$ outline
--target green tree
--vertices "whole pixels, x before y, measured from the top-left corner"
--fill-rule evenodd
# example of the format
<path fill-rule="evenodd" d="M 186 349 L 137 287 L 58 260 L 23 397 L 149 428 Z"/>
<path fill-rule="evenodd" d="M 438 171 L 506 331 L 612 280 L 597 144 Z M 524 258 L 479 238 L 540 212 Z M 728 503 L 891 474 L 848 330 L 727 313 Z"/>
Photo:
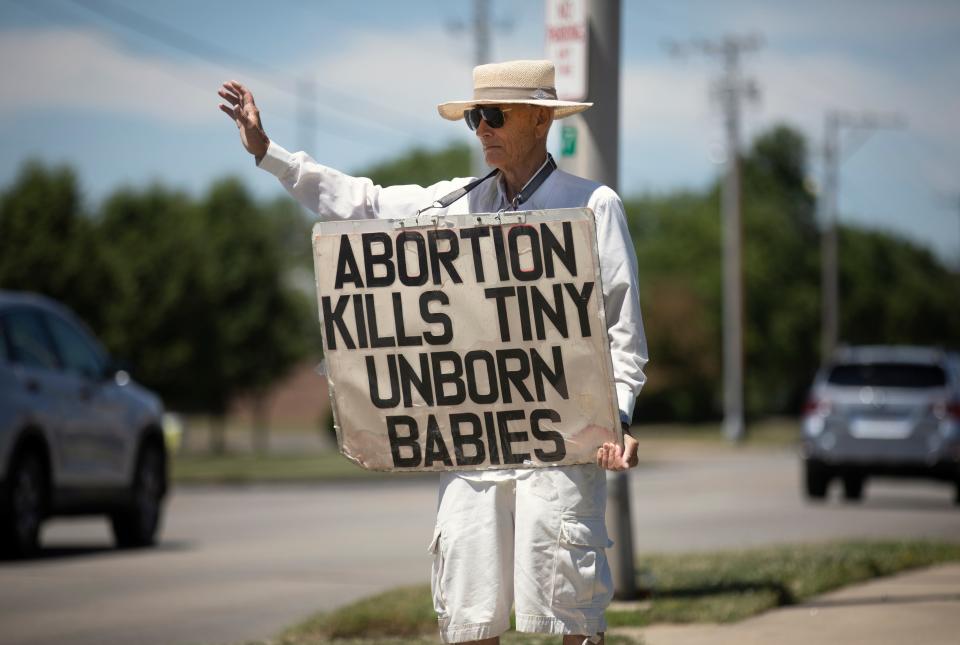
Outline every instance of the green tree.
<path fill-rule="evenodd" d="M 638 257 L 640 298 L 651 361 L 647 369 L 648 383 L 638 403 L 637 417 L 646 420 L 665 419 L 699 420 L 712 417 L 716 410 L 720 372 L 719 329 L 720 321 L 719 228 L 715 195 L 686 192 L 665 196 L 650 196 L 628 200 L 625 205 L 631 233 Z"/>
<path fill-rule="evenodd" d="M 745 402 L 749 415 L 783 411 L 798 406 L 817 362 L 819 292 L 816 253 L 818 248 L 814 200 L 805 187 L 807 152 L 802 135 L 782 125 L 760 135 L 744 155 L 741 163 L 743 240 Z M 641 296 L 651 357 L 650 385 L 641 398 L 641 413 L 651 418 L 695 420 L 717 416 L 720 412 L 721 380 L 721 331 L 722 319 L 720 188 L 719 181 L 703 193 L 683 192 L 628 201 L 627 208 L 640 266 Z"/>
<path fill-rule="evenodd" d="M 409 152 L 395 158 L 359 171 L 356 175 L 370 178 L 374 183 L 383 186 L 414 184 L 424 186 L 455 177 L 471 177 L 470 162 L 470 146 L 464 142 L 455 142 L 433 152 L 422 148 L 415 148 Z"/>
<path fill-rule="evenodd" d="M 98 328 L 103 321 L 100 303 L 106 293 L 110 293 L 110 282 L 103 259 L 103 250 L 90 220 L 83 211 L 79 187 L 74 173 L 68 167 L 48 168 L 37 162 L 29 162 L 24 165 L 15 181 L 0 198 L 0 288 L 37 292 L 66 303 L 92 327 Z"/>
<path fill-rule="evenodd" d="M 225 180 L 215 184 L 201 202 L 156 185 L 144 191 L 120 190 L 105 202 L 99 231 L 109 245 L 110 265 L 118 283 L 118 295 L 110 309 L 106 335 L 118 352 L 132 361 L 142 382 L 160 391 L 170 406 L 178 410 L 211 414 L 219 431 L 212 434 L 212 450 L 223 451 L 222 418 L 235 396 L 249 394 L 262 401 L 265 390 L 307 352 L 313 330 L 312 299 L 287 284 L 287 261 L 282 246 L 296 220 L 271 219 L 279 206 L 260 207 L 236 180 Z M 258 445 L 266 445 L 265 411 L 258 422 Z"/>
<path fill-rule="evenodd" d="M 745 327 L 745 398 L 749 415 L 797 412 L 819 361 L 820 312 L 819 233 L 815 218 L 815 201 L 806 186 L 808 152 L 802 134 L 781 125 L 757 136 L 742 159 L 743 213 L 743 263 Z M 721 280 L 719 183 L 701 193 L 686 191 L 627 200 L 626 207 L 640 267 L 641 298 L 650 352 L 649 384 L 640 398 L 638 415 L 645 419 L 693 420 L 720 415 L 721 373 Z M 960 282 L 931 253 L 889 234 L 844 226 L 840 235 L 841 340 L 850 343 L 960 344 L 960 309 L 956 305 Z"/>
<path fill-rule="evenodd" d="M 89 322 L 113 354 L 133 365 L 137 379 L 159 392 L 172 409 L 222 416 L 235 396 L 246 394 L 262 401 L 265 390 L 313 348 L 321 348 L 312 280 L 309 222 L 288 199 L 259 205 L 236 180 L 222 180 L 200 201 L 158 185 L 139 190 L 120 189 L 107 198 L 95 219 L 83 214 L 78 183 L 70 170 L 29 163 L 0 198 L 0 287 L 36 291 L 65 302 Z M 265 431 L 265 414 L 258 426 Z"/>
<path fill-rule="evenodd" d="M 187 412 L 209 411 L 211 399 L 216 399 L 218 384 L 209 367 L 215 356 L 213 313 L 210 303 L 214 273 L 207 260 L 202 238 L 202 212 L 188 195 L 156 185 L 143 190 L 120 189 L 106 200 L 98 223 L 101 239 L 107 241 L 107 255 L 115 287 L 114 295 L 103 302 L 106 321 L 102 335 L 115 353 L 131 364 L 138 380 L 161 393 L 168 407 Z"/>
<path fill-rule="evenodd" d="M 758 135 L 742 163 L 743 201 L 743 259 L 745 290 L 745 401 L 748 414 L 759 415 L 798 409 L 819 362 L 819 236 L 815 219 L 815 199 L 805 186 L 808 174 L 806 142 L 801 134 L 783 125 Z"/>
<path fill-rule="evenodd" d="M 926 249 L 886 233 L 842 226 L 839 233 L 840 340 L 849 344 L 894 343 L 959 347 L 960 341 L 960 275 L 951 272 Z"/>
<path fill-rule="evenodd" d="M 221 387 L 209 403 L 213 411 L 222 413 L 236 394 L 251 394 L 258 400 L 260 437 L 265 437 L 265 412 L 262 406 L 263 398 L 269 386 L 286 373 L 294 363 L 306 354 L 312 326 L 309 301 L 285 285 L 285 261 L 277 244 L 278 224 L 269 220 L 237 180 L 224 180 L 213 186 L 203 203 L 203 237 L 213 273 L 210 305 L 216 312 L 212 343 L 217 348 L 216 358 L 209 367 L 216 372 L 215 380 Z"/>

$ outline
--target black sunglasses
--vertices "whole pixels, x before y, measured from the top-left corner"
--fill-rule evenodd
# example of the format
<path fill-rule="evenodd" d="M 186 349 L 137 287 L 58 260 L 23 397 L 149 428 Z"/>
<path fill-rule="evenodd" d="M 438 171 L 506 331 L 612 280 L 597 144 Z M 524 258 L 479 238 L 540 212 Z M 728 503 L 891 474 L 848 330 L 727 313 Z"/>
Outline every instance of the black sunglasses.
<path fill-rule="evenodd" d="M 471 130 L 475 130 L 480 126 L 481 119 L 487 123 L 490 127 L 496 129 L 503 126 L 505 120 L 504 113 L 510 110 L 510 108 L 503 109 L 499 107 L 476 107 L 464 111 L 464 118 L 468 126 Z"/>

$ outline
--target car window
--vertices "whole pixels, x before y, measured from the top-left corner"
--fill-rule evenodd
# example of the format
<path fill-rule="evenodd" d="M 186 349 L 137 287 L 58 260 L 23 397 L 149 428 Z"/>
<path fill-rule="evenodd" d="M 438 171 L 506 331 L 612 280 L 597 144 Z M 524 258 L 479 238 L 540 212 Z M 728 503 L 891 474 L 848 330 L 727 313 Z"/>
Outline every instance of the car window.
<path fill-rule="evenodd" d="M 831 369 L 828 379 L 829 384 L 844 386 L 861 386 L 907 388 L 922 388 L 943 387 L 947 381 L 945 372 L 940 366 L 925 364 L 891 363 L 865 363 L 861 364 L 844 364 L 835 366 Z"/>
<path fill-rule="evenodd" d="M 104 374 L 104 363 L 99 354 L 93 347 L 89 339 L 73 325 L 58 316 L 51 314 L 47 314 L 46 319 L 63 363 L 64 369 L 91 379 L 98 379 Z"/>
<path fill-rule="evenodd" d="M 6 334 L 4 328 L 4 321 L 2 317 L 0 317 L 0 361 L 6 362 L 9 356 L 6 338 Z"/>
<path fill-rule="evenodd" d="M 951 352 L 948 356 L 948 363 L 953 372 L 954 383 L 960 383 L 960 355 Z"/>
<path fill-rule="evenodd" d="M 12 361 L 26 366 L 53 369 L 59 369 L 59 362 L 52 341 L 44 328 L 37 312 L 26 310 L 14 310 L 4 315 L 4 326 L 6 330 Z"/>

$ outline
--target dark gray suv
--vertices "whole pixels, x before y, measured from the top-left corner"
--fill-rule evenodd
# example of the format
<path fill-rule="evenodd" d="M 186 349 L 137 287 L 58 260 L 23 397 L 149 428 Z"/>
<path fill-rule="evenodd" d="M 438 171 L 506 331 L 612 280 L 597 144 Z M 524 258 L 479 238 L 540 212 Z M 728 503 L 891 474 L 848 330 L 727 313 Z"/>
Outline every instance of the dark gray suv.
<path fill-rule="evenodd" d="M 835 477 L 842 482 L 845 499 L 861 500 L 865 481 L 871 476 L 923 477 L 943 480 L 955 486 L 955 501 L 960 505 L 960 365 L 957 355 L 933 348 L 898 346 L 862 346 L 842 349 L 816 376 L 803 416 L 804 489 L 808 498 L 821 499 L 826 496 L 829 484 Z"/>
<path fill-rule="evenodd" d="M 153 545 L 160 525 L 163 499 L 167 491 L 167 454 L 162 432 L 163 405 L 157 396 L 133 382 L 127 372 L 117 368 L 86 326 L 64 307 L 40 295 L 0 291 L 0 549 L 8 556 L 28 555 L 37 550 L 42 520 L 53 515 L 107 514 L 118 546 L 125 547 Z"/>

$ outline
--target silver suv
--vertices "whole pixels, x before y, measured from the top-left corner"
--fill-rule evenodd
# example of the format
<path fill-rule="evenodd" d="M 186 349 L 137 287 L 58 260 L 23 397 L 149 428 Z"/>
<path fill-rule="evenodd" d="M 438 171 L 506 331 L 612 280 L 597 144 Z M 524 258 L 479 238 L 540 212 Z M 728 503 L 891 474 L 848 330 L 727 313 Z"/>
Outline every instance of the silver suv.
<path fill-rule="evenodd" d="M 157 396 L 133 382 L 127 372 L 117 368 L 90 332 L 71 312 L 46 297 L 0 290 L 0 547 L 6 556 L 28 555 L 37 550 L 42 520 L 53 515 L 108 514 L 118 547 L 153 545 L 161 521 L 162 503 L 167 490 L 167 455 L 162 432 L 163 405 Z"/>
<path fill-rule="evenodd" d="M 866 479 L 873 475 L 935 478 L 949 482 L 956 488 L 955 502 L 960 504 L 960 363 L 957 356 L 935 348 L 896 346 L 863 346 L 842 349 L 817 373 L 803 416 L 804 489 L 810 499 L 824 499 L 832 479 L 840 478 L 846 500 L 861 500 Z"/>

